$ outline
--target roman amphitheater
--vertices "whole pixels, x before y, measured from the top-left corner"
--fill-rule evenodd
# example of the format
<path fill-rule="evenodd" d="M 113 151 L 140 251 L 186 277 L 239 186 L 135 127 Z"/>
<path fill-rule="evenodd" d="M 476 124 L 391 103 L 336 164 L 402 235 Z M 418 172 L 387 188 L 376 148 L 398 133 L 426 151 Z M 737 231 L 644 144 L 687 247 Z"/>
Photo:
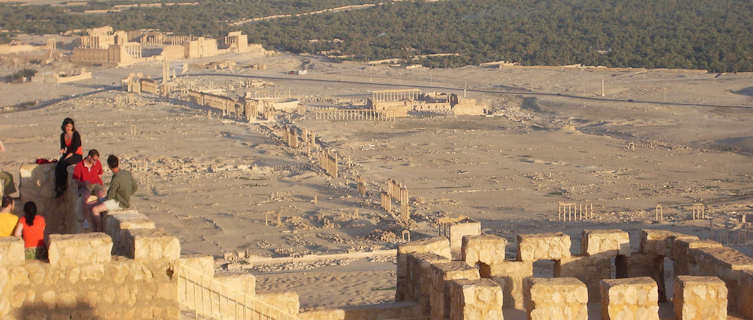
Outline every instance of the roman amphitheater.
<path fill-rule="evenodd" d="M 103 28 L 45 38 L 31 37 L 0 54 L 0 68 L 5 75 L 33 65 L 41 70 L 29 82 L 0 84 L 0 138 L 6 147 L 0 167 L 14 175 L 21 203 L 34 200 L 47 220 L 49 257 L 46 261 L 25 260 L 22 239 L 0 238 L 0 319 L 404 319 L 753 319 L 753 184 L 750 161 L 753 150 L 753 74 L 713 74 L 691 70 L 612 69 L 596 67 L 525 67 L 496 64 L 447 69 L 332 61 L 327 58 L 266 51 L 235 31 L 220 41 L 143 31 L 127 32 Z M 103 154 L 117 154 L 140 183 L 130 209 L 107 213 L 103 234 L 87 229 L 75 186 L 60 198 L 54 198 L 54 164 L 35 164 L 34 159 L 55 159 L 59 124 L 64 117 L 75 118 L 85 149 L 96 148 Z"/>

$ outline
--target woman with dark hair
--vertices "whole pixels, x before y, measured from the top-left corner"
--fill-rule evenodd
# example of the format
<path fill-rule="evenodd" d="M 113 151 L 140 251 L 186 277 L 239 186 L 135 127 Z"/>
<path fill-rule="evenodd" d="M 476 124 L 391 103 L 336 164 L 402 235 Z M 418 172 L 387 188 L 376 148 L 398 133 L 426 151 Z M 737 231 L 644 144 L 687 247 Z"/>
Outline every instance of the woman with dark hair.
<path fill-rule="evenodd" d="M 37 215 L 37 208 L 34 202 L 29 201 L 24 204 L 24 217 L 20 218 L 15 231 L 15 236 L 23 239 L 25 244 L 25 251 L 26 259 L 43 259 L 46 255 L 46 248 L 44 238 L 46 223 L 44 217 L 40 215 Z"/>
<path fill-rule="evenodd" d="M 61 127 L 62 132 L 60 136 L 60 149 L 61 157 L 58 162 L 56 168 L 56 197 L 60 197 L 65 192 L 67 185 L 67 167 L 82 161 L 82 156 L 83 152 L 80 135 L 76 129 L 74 121 L 70 118 L 65 118 Z"/>

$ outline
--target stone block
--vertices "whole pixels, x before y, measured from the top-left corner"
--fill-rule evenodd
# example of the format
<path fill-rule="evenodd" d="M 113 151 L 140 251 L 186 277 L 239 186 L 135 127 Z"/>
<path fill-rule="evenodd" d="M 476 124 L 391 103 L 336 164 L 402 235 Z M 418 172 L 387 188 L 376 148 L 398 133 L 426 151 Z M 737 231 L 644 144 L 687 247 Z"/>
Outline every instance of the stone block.
<path fill-rule="evenodd" d="M 47 164 L 32 164 L 22 164 L 19 170 L 19 194 L 21 198 L 17 203 L 17 207 L 28 201 L 33 201 L 36 205 L 39 213 L 46 218 L 47 233 L 54 234 L 79 233 L 83 222 L 83 217 L 81 207 L 82 203 L 78 196 L 78 189 L 71 178 L 74 166 L 68 166 L 68 188 L 63 196 L 56 198 L 55 185 L 55 163 Z"/>
<path fill-rule="evenodd" d="M 480 262 L 486 264 L 500 263 L 505 261 L 505 250 L 507 242 L 505 238 L 494 235 L 477 235 L 475 236 L 464 236 L 462 239 L 461 255 L 463 260 L 469 265 L 474 266 Z"/>
<path fill-rule="evenodd" d="M 0 267 L 7 267 L 24 264 L 25 260 L 24 247 L 24 242 L 22 239 L 14 237 L 0 237 Z M 1 285 L 0 289 L 2 289 Z"/>
<path fill-rule="evenodd" d="M 111 212 L 104 216 L 103 225 L 104 232 L 109 235 L 110 235 L 113 241 L 113 254 L 127 255 L 130 250 L 125 239 L 125 230 L 134 229 L 155 229 L 155 223 L 144 215 L 135 210 L 123 210 Z"/>
<path fill-rule="evenodd" d="M 271 306 L 282 311 L 290 315 L 295 316 L 299 314 L 300 302 L 298 294 L 294 292 L 283 292 L 279 293 L 271 293 L 257 294 L 256 297 L 260 302 L 267 306 Z"/>
<path fill-rule="evenodd" d="M 600 301 L 600 286 L 601 280 L 612 278 L 612 269 L 611 256 L 581 256 L 565 257 L 555 262 L 554 271 L 554 277 L 570 277 L 575 278 L 585 283 L 588 290 L 589 301 Z"/>
<path fill-rule="evenodd" d="M 704 247 L 691 249 L 689 251 L 700 268 L 700 273 L 711 275 L 724 272 L 722 269 L 733 270 L 749 270 L 753 269 L 753 258 L 750 257 L 734 249 L 726 247 Z"/>
<path fill-rule="evenodd" d="M 690 249 L 703 248 L 718 248 L 722 247 L 722 243 L 710 240 L 676 239 L 673 241 L 672 252 L 672 258 L 675 263 L 675 274 L 680 275 L 687 275 L 691 274 L 691 270 L 697 270 L 698 268 L 694 256 L 690 254 Z"/>
<path fill-rule="evenodd" d="M 569 319 L 576 320 L 584 320 L 588 319 L 588 312 L 587 308 L 588 300 L 588 295 L 586 286 L 580 281 L 574 278 L 528 278 L 525 283 L 525 300 L 526 312 L 529 320 Z"/>
<path fill-rule="evenodd" d="M 518 244 L 518 261 L 558 260 L 564 257 L 569 257 L 571 243 L 569 235 L 561 233 L 542 233 L 538 234 L 520 234 L 517 236 Z"/>
<path fill-rule="evenodd" d="M 138 261 L 157 261 L 162 260 L 173 261 L 180 258 L 180 242 L 176 237 L 160 229 L 135 229 L 126 231 L 126 240 L 130 249 L 128 256 Z"/>
<path fill-rule="evenodd" d="M 601 280 L 601 320 L 652 319 L 659 320 L 658 309 L 659 311 L 658 299 L 659 297 L 657 284 L 652 278 L 646 277 L 640 277 L 636 278 L 614 279 Z"/>
<path fill-rule="evenodd" d="M 629 256 L 631 253 L 631 249 L 628 232 L 617 229 L 602 229 L 598 230 L 584 230 L 582 240 L 582 251 L 583 255 L 593 256 L 598 255 L 615 256 L 620 255 Z"/>
<path fill-rule="evenodd" d="M 420 309 L 414 302 L 397 302 L 395 303 L 383 303 L 375 305 L 368 305 L 350 306 L 339 309 L 321 309 L 303 312 L 298 315 L 299 320 L 374 320 L 397 319 L 425 319 Z"/>
<path fill-rule="evenodd" d="M 431 253 L 418 253 L 408 255 L 408 275 L 405 282 L 397 282 L 397 292 L 401 292 L 404 296 L 398 301 L 407 300 L 417 301 L 420 306 L 426 307 L 428 312 L 430 290 L 431 292 L 431 275 L 430 270 L 431 264 L 451 262 L 448 258 Z"/>
<path fill-rule="evenodd" d="M 728 305 L 730 304 L 729 300 L 735 300 L 736 307 L 734 310 L 740 315 L 748 319 L 753 319 L 753 271 L 747 270 L 741 270 L 738 278 L 739 280 L 739 285 L 736 291 L 728 290 Z"/>
<path fill-rule="evenodd" d="M 403 301 L 412 297 L 411 289 L 408 287 L 410 280 L 408 277 L 408 254 L 425 253 L 430 253 L 451 259 L 449 240 L 443 237 L 438 237 L 436 238 L 426 239 L 412 242 L 398 246 L 397 255 L 397 278 L 396 301 Z"/>
<path fill-rule="evenodd" d="M 55 234 L 51 234 L 49 238 L 48 257 L 51 265 L 59 267 L 68 267 L 95 264 L 101 264 L 110 262 L 112 258 L 111 254 L 112 246 L 112 241 L 110 237 L 102 233 L 83 233 L 81 234 L 69 234 L 65 235 Z"/>
<path fill-rule="evenodd" d="M 246 299 L 255 296 L 255 277 L 249 273 L 244 273 L 240 274 L 219 274 L 215 276 L 215 279 L 220 286 L 221 292 L 236 301 L 247 301 Z M 219 304 L 219 309 L 222 314 L 222 319 L 232 319 L 235 315 L 235 311 L 236 304 L 230 300 L 220 300 Z"/>
<path fill-rule="evenodd" d="M 691 275 L 704 276 L 715 276 L 724 281 L 728 290 L 728 306 L 730 310 L 740 310 L 741 314 L 747 307 L 744 305 L 753 302 L 745 298 L 750 294 L 745 289 L 753 289 L 753 287 L 747 288 L 745 284 L 750 276 L 753 272 L 753 259 L 745 255 L 734 249 L 725 247 L 720 247 L 716 248 L 697 248 L 689 250 L 697 264 L 696 270 L 691 270 Z"/>
<path fill-rule="evenodd" d="M 430 304 L 431 308 L 430 314 L 432 319 L 443 319 L 449 315 L 449 294 L 447 284 L 447 280 L 455 280 L 462 279 L 475 280 L 480 279 L 478 269 L 472 267 L 461 261 L 455 261 L 451 262 L 432 264 L 430 268 L 431 278 Z"/>
<path fill-rule="evenodd" d="M 525 310 L 524 297 L 524 280 L 533 276 L 533 262 L 515 261 L 506 261 L 489 265 L 482 264 L 479 269 L 481 278 L 489 278 L 500 284 L 503 290 L 504 308 L 512 308 L 520 310 Z"/>
<path fill-rule="evenodd" d="M 503 319 L 502 309 L 503 305 L 503 295 L 502 290 L 496 282 L 488 279 L 481 279 L 477 280 L 449 280 L 450 310 L 450 320 L 479 320 L 483 319 L 494 320 L 499 320 Z"/>
<path fill-rule="evenodd" d="M 716 277 L 678 276 L 674 282 L 674 296 L 673 303 L 675 315 L 675 319 L 682 320 L 727 320 L 727 297 L 728 293 L 725 283 Z"/>
<path fill-rule="evenodd" d="M 683 235 L 678 233 L 664 230 L 645 229 L 641 231 L 641 236 L 640 249 L 642 253 L 653 254 L 664 256 L 669 256 L 671 253 L 672 243 L 676 237 Z"/>
<path fill-rule="evenodd" d="M 176 262 L 176 266 L 178 269 L 183 268 L 187 268 L 190 272 L 197 273 L 204 276 L 208 278 L 213 278 L 215 275 L 215 270 L 214 257 L 206 255 L 194 254 L 196 255 L 185 255 L 180 257 Z"/>
<path fill-rule="evenodd" d="M 453 260 L 461 260 L 461 249 L 464 236 L 473 236 L 481 234 L 481 226 L 480 222 L 474 222 L 469 222 L 459 223 L 453 224 L 449 226 L 449 238 L 452 257 Z"/>
<path fill-rule="evenodd" d="M 223 291 L 229 294 L 233 292 L 246 295 L 251 296 L 255 296 L 255 276 L 249 273 L 242 273 L 238 274 L 216 274 L 215 279 L 230 291 Z"/>

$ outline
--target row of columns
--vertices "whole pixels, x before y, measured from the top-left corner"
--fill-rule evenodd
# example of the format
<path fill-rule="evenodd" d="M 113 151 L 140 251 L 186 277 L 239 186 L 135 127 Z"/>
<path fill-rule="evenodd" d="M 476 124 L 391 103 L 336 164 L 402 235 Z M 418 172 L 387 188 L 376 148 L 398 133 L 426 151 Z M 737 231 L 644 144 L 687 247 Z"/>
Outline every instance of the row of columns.
<path fill-rule="evenodd" d="M 390 121 L 396 118 L 393 112 L 380 112 L 372 110 L 348 110 L 333 108 L 323 111 L 313 111 L 315 120 L 356 120 L 379 121 Z"/>
<path fill-rule="evenodd" d="M 372 101 L 375 102 L 394 101 L 413 100 L 417 100 L 420 93 L 420 89 L 410 89 L 406 90 L 392 90 L 372 91 Z"/>
<path fill-rule="evenodd" d="M 594 218 L 593 203 L 586 203 L 562 202 L 558 202 L 558 208 L 557 212 L 558 216 L 558 221 L 567 222 L 578 221 L 593 220 Z"/>

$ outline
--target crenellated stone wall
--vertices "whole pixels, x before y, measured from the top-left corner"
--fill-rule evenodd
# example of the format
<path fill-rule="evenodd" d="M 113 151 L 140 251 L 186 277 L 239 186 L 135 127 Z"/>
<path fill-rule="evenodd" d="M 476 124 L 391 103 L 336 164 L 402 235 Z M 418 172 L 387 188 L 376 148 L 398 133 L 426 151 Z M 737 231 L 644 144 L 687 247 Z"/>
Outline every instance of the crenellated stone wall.
<path fill-rule="evenodd" d="M 414 301 L 426 317 L 433 319 L 463 319 L 467 318 L 502 319 L 501 310 L 517 310 L 526 314 L 529 319 L 587 319 L 589 303 L 601 303 L 601 319 L 658 319 L 659 303 L 673 303 L 677 319 L 725 319 L 727 310 L 732 314 L 746 318 L 753 318 L 753 258 L 713 241 L 699 239 L 695 236 L 661 230 L 642 230 L 640 237 L 640 250 L 632 251 L 628 233 L 621 230 L 584 230 L 579 250 L 572 250 L 569 236 L 562 233 L 521 234 L 511 250 L 518 253 L 516 261 L 505 260 L 507 240 L 493 235 L 468 235 L 463 237 L 460 257 L 452 262 L 450 250 L 451 239 L 436 238 L 408 243 L 398 248 L 398 298 L 402 301 Z M 678 277 L 674 277 L 674 299 L 668 299 L 665 290 L 665 257 L 673 260 Z M 533 276 L 533 263 L 542 260 L 554 260 L 553 278 L 537 278 Z"/>
<path fill-rule="evenodd" d="M 101 233 L 84 233 L 82 234 L 62 235 L 54 234 L 50 236 L 49 253 L 49 262 L 36 260 L 24 260 L 22 240 L 17 238 L 0 238 L 3 261 L 8 263 L 0 267 L 0 285 L 2 292 L 0 299 L 0 319 L 42 319 L 47 317 L 73 319 L 179 319 L 179 308 L 177 298 L 177 281 L 172 277 L 174 260 L 161 258 L 140 261 L 111 255 L 112 241 L 109 236 Z"/>

